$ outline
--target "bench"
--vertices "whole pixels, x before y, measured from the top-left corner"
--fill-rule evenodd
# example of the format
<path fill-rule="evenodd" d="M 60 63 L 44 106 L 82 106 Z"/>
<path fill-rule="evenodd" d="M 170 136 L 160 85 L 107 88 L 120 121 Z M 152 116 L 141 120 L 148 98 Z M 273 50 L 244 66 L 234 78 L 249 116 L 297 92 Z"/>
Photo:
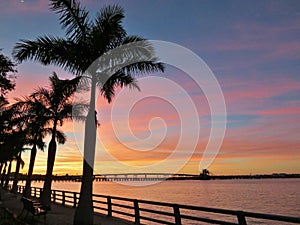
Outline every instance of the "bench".
<path fill-rule="evenodd" d="M 34 216 L 38 216 L 42 215 L 44 216 L 44 220 L 46 220 L 46 217 L 47 211 L 43 205 L 42 205 L 38 202 L 32 199 L 23 197 L 22 196 L 21 200 L 23 203 L 23 209 L 20 215 L 22 215 L 25 209 L 27 212 L 26 217 L 30 211 L 31 215 L 32 213 L 32 218 L 33 220 Z"/>

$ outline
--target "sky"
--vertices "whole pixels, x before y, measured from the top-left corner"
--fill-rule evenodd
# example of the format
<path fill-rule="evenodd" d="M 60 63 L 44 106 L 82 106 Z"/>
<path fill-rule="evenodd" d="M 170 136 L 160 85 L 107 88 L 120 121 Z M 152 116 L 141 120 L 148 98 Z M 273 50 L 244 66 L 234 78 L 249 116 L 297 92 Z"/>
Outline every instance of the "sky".
<path fill-rule="evenodd" d="M 171 42 L 187 48 L 203 60 L 213 73 L 223 93 L 227 114 L 227 125 L 225 135 L 216 157 L 207 167 L 215 175 L 230 174 L 300 173 L 300 62 L 300 2 L 296 0 L 252 1 L 200 1 L 194 0 L 184 1 L 171 0 L 161 1 L 151 0 L 109 1 L 83 0 L 82 3 L 90 12 L 91 19 L 104 5 L 118 4 L 124 8 L 125 14 L 123 24 L 128 34 L 135 34 L 148 39 Z M 98 129 L 95 173 L 152 172 L 177 172 L 199 174 L 199 166 L 210 138 L 212 124 L 208 96 L 187 73 L 173 65 L 166 65 L 165 73 L 151 75 L 147 85 L 143 85 L 144 80 L 140 80 L 141 84 L 141 92 L 134 90 L 118 90 L 115 101 L 109 104 L 99 96 L 97 103 L 98 119 L 101 125 Z M 33 40 L 39 36 L 46 34 L 63 37 L 64 33 L 59 24 L 58 15 L 50 11 L 46 0 L 0 0 L 0 46 L 2 53 L 11 58 L 13 46 L 21 39 Z M 61 78 L 70 78 L 74 75 L 53 66 L 43 66 L 36 62 L 27 61 L 17 66 L 16 89 L 8 95 L 11 101 L 16 97 L 28 95 L 38 87 L 49 85 L 48 77 L 55 70 Z M 68 135 L 66 144 L 58 146 L 54 174 L 81 174 L 82 166 L 82 155 L 80 149 L 84 139 L 78 133 L 82 132 L 83 124 L 75 125 L 68 122 L 61 129 Z M 47 149 L 38 152 L 34 173 L 45 173 L 47 154 Z M 190 109 L 184 112 L 178 111 L 178 107 L 188 102 L 185 98 L 184 93 L 188 95 L 196 115 Z M 181 88 L 166 86 L 159 82 L 153 82 L 156 78 L 165 78 L 168 82 L 172 81 Z M 22 153 L 25 165 L 21 172 L 27 173 L 30 151 Z M 130 108 L 128 99 L 134 99 L 137 95 L 142 97 Z M 156 93 L 146 97 L 146 90 Z M 199 129 L 200 133 L 196 137 L 191 134 Z M 115 135 L 118 129 L 121 134 Z M 183 57 L 181 61 L 189 61 Z M 195 148 L 190 146 L 195 142 Z"/>

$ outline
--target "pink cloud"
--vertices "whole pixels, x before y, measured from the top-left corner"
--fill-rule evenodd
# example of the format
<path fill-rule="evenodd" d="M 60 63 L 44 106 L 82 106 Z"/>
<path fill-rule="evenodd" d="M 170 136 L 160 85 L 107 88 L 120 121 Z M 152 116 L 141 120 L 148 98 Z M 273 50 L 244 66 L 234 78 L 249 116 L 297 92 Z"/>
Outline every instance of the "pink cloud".
<path fill-rule="evenodd" d="M 247 58 L 247 53 L 255 53 L 256 57 L 244 59 L 245 60 L 233 60 L 229 65 L 217 66 L 217 69 L 232 69 L 232 67 L 237 68 L 249 68 L 254 65 L 281 60 L 294 59 L 300 59 L 300 42 L 297 38 L 299 35 L 299 20 L 295 20 L 294 22 L 287 24 L 283 23 L 270 25 L 245 21 L 239 22 L 229 28 L 235 35 L 230 39 L 220 39 L 217 41 L 212 42 L 208 41 L 204 45 L 199 45 L 199 40 L 191 40 L 196 44 L 192 45 L 196 48 L 199 46 L 199 52 L 207 51 L 210 52 L 221 52 L 225 53 L 228 52 L 228 56 L 232 58 L 232 52 L 238 52 Z M 226 57 L 222 62 L 222 64 L 226 61 Z"/>
<path fill-rule="evenodd" d="M 300 82 L 296 80 L 289 78 L 275 78 L 271 80 L 259 80 L 261 81 L 247 80 L 243 81 L 239 80 L 234 80 L 230 79 L 222 82 L 223 89 L 226 103 L 229 109 L 234 109 L 240 111 L 245 112 L 245 110 L 252 110 L 256 113 L 259 113 L 258 108 L 261 110 L 260 113 L 268 111 L 273 112 L 277 111 L 279 113 L 278 109 L 278 105 L 268 105 L 271 107 L 267 110 L 263 110 L 266 108 L 266 103 L 270 103 L 276 101 L 276 97 L 296 91 L 300 91 Z M 286 107 L 288 109 L 282 110 L 282 113 L 286 112 L 287 113 L 298 112 L 298 107 L 291 104 L 289 106 L 287 101 L 281 101 L 280 103 L 282 108 Z"/>

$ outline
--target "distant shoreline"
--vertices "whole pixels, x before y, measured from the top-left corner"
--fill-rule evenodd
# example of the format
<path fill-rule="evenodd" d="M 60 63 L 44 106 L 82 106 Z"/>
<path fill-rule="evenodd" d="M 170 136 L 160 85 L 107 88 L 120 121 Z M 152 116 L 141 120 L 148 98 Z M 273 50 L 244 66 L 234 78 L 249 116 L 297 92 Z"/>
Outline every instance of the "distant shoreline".
<path fill-rule="evenodd" d="M 270 174 L 254 175 L 210 175 L 204 176 L 186 177 L 178 178 L 176 177 L 168 178 L 168 180 L 219 180 L 238 179 L 266 179 L 275 178 L 273 179 L 280 178 L 300 178 L 300 174 L 288 174 L 282 173 L 276 174 L 278 173 L 274 174 Z"/>
<path fill-rule="evenodd" d="M 294 178 L 300 178 L 300 174 L 272 173 L 274 174 L 267 174 L 245 175 L 210 175 L 202 174 L 198 175 L 186 174 L 179 174 L 169 175 L 168 177 L 161 174 L 158 176 L 151 177 L 150 178 L 151 174 L 145 174 L 137 176 L 136 174 L 131 174 L 130 176 L 125 174 L 119 174 L 113 175 L 115 174 L 103 175 L 95 175 L 94 181 L 131 181 L 168 180 L 221 180 L 244 179 L 263 179 Z M 52 179 L 55 181 L 67 181 L 65 180 L 74 181 L 81 181 L 82 175 L 71 175 L 65 174 L 67 175 L 53 175 Z M 32 180 L 43 181 L 46 175 L 36 174 L 32 176 Z M 19 174 L 19 181 L 25 181 L 28 175 L 23 174 Z M 11 181 L 14 176 L 13 173 L 10 176 Z"/>

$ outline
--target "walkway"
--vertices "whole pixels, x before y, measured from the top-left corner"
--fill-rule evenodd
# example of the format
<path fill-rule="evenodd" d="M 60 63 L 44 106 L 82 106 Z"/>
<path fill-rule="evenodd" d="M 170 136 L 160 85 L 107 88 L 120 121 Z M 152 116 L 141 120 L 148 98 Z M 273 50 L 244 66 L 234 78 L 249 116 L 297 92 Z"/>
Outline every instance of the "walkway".
<path fill-rule="evenodd" d="M 73 217 L 76 209 L 55 204 L 51 204 L 51 211 L 48 211 L 46 218 L 46 225 L 73 225 Z M 13 194 L 9 192 L 1 190 L 0 187 L 1 194 L 0 207 L 6 208 L 16 216 L 20 214 L 23 208 L 23 205 L 21 201 L 21 196 L 18 194 Z M 98 214 L 94 216 L 94 225 L 128 225 L 132 223 L 116 218 L 109 218 L 104 215 Z M 39 218 L 35 216 L 33 221 L 31 221 L 31 216 L 29 213 L 25 220 L 26 222 L 28 219 L 28 224 L 37 224 L 35 225 L 45 224 L 44 222 L 43 215 Z M 23 213 L 23 215 L 21 218 L 24 222 L 24 218 L 27 213 Z"/>

